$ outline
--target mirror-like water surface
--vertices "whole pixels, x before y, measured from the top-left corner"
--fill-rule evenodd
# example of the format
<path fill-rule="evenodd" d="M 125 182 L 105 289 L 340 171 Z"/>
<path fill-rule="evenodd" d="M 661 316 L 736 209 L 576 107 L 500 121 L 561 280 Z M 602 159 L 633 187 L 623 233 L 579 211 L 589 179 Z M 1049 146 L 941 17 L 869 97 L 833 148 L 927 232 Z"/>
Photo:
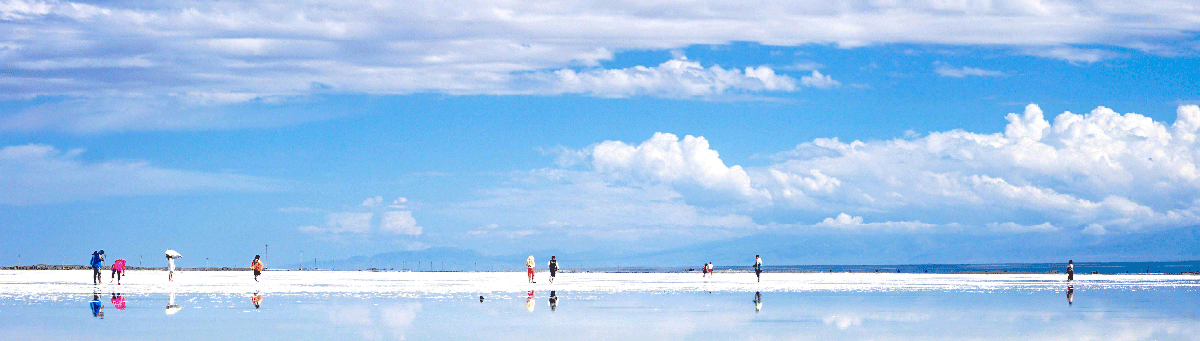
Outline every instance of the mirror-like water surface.
<path fill-rule="evenodd" d="M 1099 289 L 1064 286 L 1058 290 L 957 291 L 953 290 L 907 291 L 717 292 L 573 292 L 541 290 L 505 293 L 460 294 L 420 297 L 358 293 L 229 293 L 125 294 L 110 292 L 39 297 L 35 295 L 0 298 L 0 340 L 80 340 L 100 337 L 127 340 L 298 339 L 472 339 L 539 340 L 550 338 L 630 340 L 730 339 L 749 340 L 776 339 L 947 339 L 1200 340 L 1200 310 L 1195 287 L 1164 287 L 1147 290 Z"/>

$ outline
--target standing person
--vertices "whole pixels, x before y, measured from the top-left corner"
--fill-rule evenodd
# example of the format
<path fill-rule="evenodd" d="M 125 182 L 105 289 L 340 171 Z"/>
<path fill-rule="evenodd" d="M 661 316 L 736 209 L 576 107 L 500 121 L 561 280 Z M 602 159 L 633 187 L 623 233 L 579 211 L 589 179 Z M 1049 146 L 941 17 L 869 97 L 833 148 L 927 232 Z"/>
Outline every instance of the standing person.
<path fill-rule="evenodd" d="M 712 277 L 714 272 L 714 266 L 711 261 L 708 264 L 708 271 L 709 277 Z"/>
<path fill-rule="evenodd" d="M 112 264 L 111 268 L 110 283 L 115 276 L 118 285 L 122 284 L 121 283 L 121 278 L 125 272 L 126 260 L 122 259 L 116 259 Z"/>
<path fill-rule="evenodd" d="M 534 268 L 536 264 L 534 256 L 530 255 L 527 259 L 526 263 L 527 267 L 528 283 L 535 283 L 534 280 L 535 270 Z"/>
<path fill-rule="evenodd" d="M 759 255 L 756 255 L 756 259 L 755 261 L 754 268 L 756 275 L 757 281 L 761 283 L 762 263 L 761 259 Z"/>
<path fill-rule="evenodd" d="M 104 257 L 104 250 L 94 251 L 90 261 L 90 265 L 93 271 L 93 277 L 94 285 L 98 285 L 101 281 L 101 269 L 103 265 Z"/>
<path fill-rule="evenodd" d="M 1066 270 L 1068 275 L 1068 282 L 1073 281 L 1074 269 L 1073 264 L 1073 260 L 1069 260 Z"/>
<path fill-rule="evenodd" d="M 552 283 L 553 283 L 556 276 L 556 273 L 558 269 L 558 264 L 556 260 L 556 256 L 552 256 L 551 260 L 549 262 L 548 267 L 550 274 L 549 280 L 551 284 Z"/>
<path fill-rule="evenodd" d="M 168 263 L 169 281 L 173 281 L 173 273 L 175 269 L 175 259 L 183 257 L 179 253 L 173 250 L 167 250 L 165 253 Z"/>
<path fill-rule="evenodd" d="M 707 270 L 708 264 L 706 263 L 704 264 L 703 264 L 701 269 L 702 277 L 707 277 Z"/>
<path fill-rule="evenodd" d="M 258 283 L 258 277 L 264 269 L 264 267 L 260 259 L 260 255 L 256 255 L 251 264 L 250 267 L 253 271 L 254 279 Z"/>

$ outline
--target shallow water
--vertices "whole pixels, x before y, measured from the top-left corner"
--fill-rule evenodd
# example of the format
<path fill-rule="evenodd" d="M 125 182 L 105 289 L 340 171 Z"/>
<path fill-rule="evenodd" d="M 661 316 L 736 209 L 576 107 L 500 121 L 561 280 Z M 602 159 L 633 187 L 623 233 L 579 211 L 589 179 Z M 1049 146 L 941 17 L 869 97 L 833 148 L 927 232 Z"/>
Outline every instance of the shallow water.
<path fill-rule="evenodd" d="M 377 293 L 263 293 L 257 309 L 253 293 L 161 293 L 123 294 L 125 310 L 113 305 L 113 293 L 0 297 L 0 340 L 77 340 L 100 337 L 125 340 L 300 339 L 468 339 L 543 340 L 548 338 L 626 340 L 732 339 L 745 340 L 780 339 L 959 339 L 1200 340 L 1200 294 L 1195 287 L 1161 287 L 1130 289 L 1073 287 L 1070 305 L 1065 285 L 1058 289 L 973 291 L 959 290 L 762 292 L 743 292 L 580 292 L 552 291 L 486 293 L 482 303 L 478 294 L 456 293 L 418 296 Z M 98 297 L 102 316 L 94 316 L 90 303 Z"/>

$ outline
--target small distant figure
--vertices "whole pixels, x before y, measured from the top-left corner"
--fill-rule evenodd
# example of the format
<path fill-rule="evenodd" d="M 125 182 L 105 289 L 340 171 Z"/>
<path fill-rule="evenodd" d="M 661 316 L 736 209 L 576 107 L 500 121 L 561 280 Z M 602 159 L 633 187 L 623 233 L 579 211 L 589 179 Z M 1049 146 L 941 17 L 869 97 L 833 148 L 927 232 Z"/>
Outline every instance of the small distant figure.
<path fill-rule="evenodd" d="M 756 258 L 754 266 L 753 266 L 756 274 L 757 282 L 761 282 L 762 264 L 762 263 L 761 259 L 759 255 L 756 255 Z"/>
<path fill-rule="evenodd" d="M 762 301 L 761 292 L 756 292 L 754 299 L 754 301 L 756 313 L 760 311 L 761 311 L 762 305 Z"/>
<path fill-rule="evenodd" d="M 702 277 L 707 277 L 708 271 L 708 264 L 706 263 L 702 265 L 701 269 Z"/>
<path fill-rule="evenodd" d="M 535 272 L 534 268 L 536 264 L 534 256 L 530 255 L 527 259 L 526 263 L 527 267 L 528 283 L 536 283 L 534 280 Z"/>
<path fill-rule="evenodd" d="M 93 271 L 93 277 L 94 285 L 98 285 L 101 281 L 101 269 L 103 265 L 104 257 L 104 250 L 100 250 L 98 251 L 94 251 L 90 261 L 90 265 Z"/>
<path fill-rule="evenodd" d="M 480 303 L 483 303 L 485 300 L 484 296 L 480 295 L 482 296 L 479 296 L 479 299 Z"/>
<path fill-rule="evenodd" d="M 99 294 L 94 294 L 93 298 L 90 302 L 90 308 L 92 313 L 94 317 L 97 317 L 103 319 L 104 315 L 102 310 L 103 306 L 99 298 Z"/>
<path fill-rule="evenodd" d="M 558 302 L 558 296 L 556 295 L 556 291 L 551 291 L 551 293 L 549 299 L 549 304 L 550 308 L 552 311 L 556 311 L 557 306 Z"/>
<path fill-rule="evenodd" d="M 714 266 L 712 262 L 709 262 L 707 265 L 707 271 L 710 278 L 713 276 L 714 270 Z"/>
<path fill-rule="evenodd" d="M 183 257 L 179 253 L 173 250 L 166 250 L 165 255 L 168 262 L 169 281 L 173 282 L 173 275 L 175 268 L 175 260 Z"/>
<path fill-rule="evenodd" d="M 531 290 L 528 293 L 526 304 L 527 310 L 532 313 L 535 309 L 535 305 L 534 301 L 535 297 L 535 291 Z"/>
<path fill-rule="evenodd" d="M 256 255 L 251 264 L 250 267 L 253 271 L 254 279 L 258 283 L 258 278 L 261 274 L 264 269 L 263 264 L 260 259 L 260 255 Z"/>
<path fill-rule="evenodd" d="M 1066 271 L 1068 275 L 1068 282 L 1073 281 L 1074 269 L 1073 264 L 1073 260 L 1069 260 L 1066 270 Z"/>
<path fill-rule="evenodd" d="M 256 291 L 256 292 L 252 294 L 251 298 L 252 304 L 256 307 L 254 308 L 259 309 L 262 301 L 263 297 L 261 293 Z"/>
<path fill-rule="evenodd" d="M 1066 298 L 1067 296 L 1069 306 L 1073 306 L 1073 286 L 1068 286 L 1068 287 L 1066 294 Z"/>
<path fill-rule="evenodd" d="M 556 260 L 556 256 L 552 256 L 551 259 L 548 264 L 549 274 L 550 272 L 549 282 L 552 283 L 554 282 L 558 268 L 558 264 Z"/>
<path fill-rule="evenodd" d="M 112 293 L 110 301 L 114 308 L 118 310 L 126 310 L 126 302 L 124 297 L 122 293 Z"/>
<path fill-rule="evenodd" d="M 118 285 L 122 284 L 121 283 L 121 278 L 126 268 L 126 260 L 122 259 L 116 259 L 112 264 L 111 269 L 110 284 L 115 276 Z"/>

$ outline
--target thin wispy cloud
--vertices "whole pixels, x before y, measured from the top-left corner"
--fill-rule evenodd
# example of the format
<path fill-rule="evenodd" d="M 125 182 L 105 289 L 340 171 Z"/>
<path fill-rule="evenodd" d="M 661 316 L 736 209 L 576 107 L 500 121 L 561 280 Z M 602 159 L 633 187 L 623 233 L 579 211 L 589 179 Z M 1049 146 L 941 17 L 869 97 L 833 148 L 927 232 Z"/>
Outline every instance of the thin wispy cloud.
<path fill-rule="evenodd" d="M 935 72 L 943 77 L 962 78 L 971 76 L 990 77 L 1006 76 L 1005 72 L 963 66 L 956 68 L 943 63 L 938 63 Z"/>

